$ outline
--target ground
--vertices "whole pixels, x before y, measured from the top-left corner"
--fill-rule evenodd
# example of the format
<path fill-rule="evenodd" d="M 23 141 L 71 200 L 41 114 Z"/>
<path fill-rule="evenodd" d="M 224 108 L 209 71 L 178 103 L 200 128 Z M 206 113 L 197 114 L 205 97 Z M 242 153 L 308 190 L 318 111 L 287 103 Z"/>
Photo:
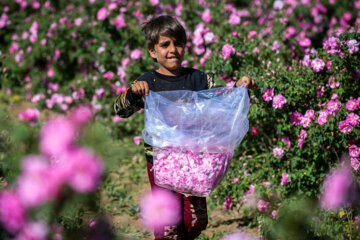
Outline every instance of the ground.
<path fill-rule="evenodd" d="M 110 174 L 108 180 L 105 184 L 101 200 L 101 205 L 105 207 L 110 212 L 113 223 L 120 231 L 126 230 L 127 234 L 130 238 L 147 240 L 153 239 L 153 235 L 147 231 L 142 225 L 138 213 L 138 205 L 142 196 L 150 190 L 146 169 L 145 160 L 140 154 L 136 154 L 136 149 L 130 139 L 123 139 L 120 145 L 129 149 L 128 156 L 123 156 L 127 159 L 120 160 L 122 163 L 120 168 Z M 221 234 L 225 232 L 244 231 L 250 233 L 251 235 L 258 236 L 258 229 L 248 227 L 249 220 L 246 216 L 242 216 L 237 209 L 225 211 L 221 205 L 212 210 L 208 209 L 209 219 L 208 227 L 198 239 L 218 239 Z M 111 181 L 113 185 L 109 184 Z"/>

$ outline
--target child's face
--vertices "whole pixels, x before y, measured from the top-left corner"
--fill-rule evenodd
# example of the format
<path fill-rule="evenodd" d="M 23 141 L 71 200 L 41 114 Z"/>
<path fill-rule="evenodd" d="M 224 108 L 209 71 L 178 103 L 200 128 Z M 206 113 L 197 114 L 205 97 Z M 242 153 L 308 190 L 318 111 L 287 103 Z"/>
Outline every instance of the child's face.
<path fill-rule="evenodd" d="M 157 59 L 158 65 L 159 63 L 159 68 L 158 72 L 167 75 L 176 75 L 181 68 L 181 64 L 183 60 L 184 54 L 184 45 L 176 40 L 175 38 L 166 36 L 160 36 L 158 41 L 159 42 L 155 44 L 154 49 L 149 49 L 149 54 L 150 52 L 151 57 Z"/>

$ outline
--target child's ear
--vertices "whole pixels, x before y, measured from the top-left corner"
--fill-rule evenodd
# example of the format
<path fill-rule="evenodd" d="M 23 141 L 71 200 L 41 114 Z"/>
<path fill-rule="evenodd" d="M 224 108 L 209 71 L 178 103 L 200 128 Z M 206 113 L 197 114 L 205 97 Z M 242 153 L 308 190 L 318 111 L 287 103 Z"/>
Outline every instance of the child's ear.
<path fill-rule="evenodd" d="M 151 57 L 155 59 L 157 59 L 157 57 L 156 52 L 154 48 L 153 49 L 149 48 L 148 47 L 148 51 Z"/>

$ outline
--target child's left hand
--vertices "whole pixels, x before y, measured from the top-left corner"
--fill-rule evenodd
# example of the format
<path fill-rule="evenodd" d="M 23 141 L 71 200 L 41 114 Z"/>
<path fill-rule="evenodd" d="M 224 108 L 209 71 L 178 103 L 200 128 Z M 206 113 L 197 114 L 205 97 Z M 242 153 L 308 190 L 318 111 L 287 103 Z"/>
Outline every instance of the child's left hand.
<path fill-rule="evenodd" d="M 243 76 L 241 79 L 237 80 L 235 86 L 238 87 L 244 84 L 245 84 L 248 89 L 254 89 L 256 86 L 254 80 L 251 79 L 251 78 L 247 76 Z"/>

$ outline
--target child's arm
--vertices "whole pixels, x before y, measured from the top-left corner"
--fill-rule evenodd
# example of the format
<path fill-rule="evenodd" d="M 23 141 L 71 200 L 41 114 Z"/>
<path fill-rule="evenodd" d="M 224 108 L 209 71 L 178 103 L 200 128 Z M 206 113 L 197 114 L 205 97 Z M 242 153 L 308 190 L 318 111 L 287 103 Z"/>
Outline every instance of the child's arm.
<path fill-rule="evenodd" d="M 215 85 L 213 78 L 209 75 L 207 75 L 207 89 L 210 89 L 214 87 Z"/>
<path fill-rule="evenodd" d="M 256 86 L 254 80 L 253 81 L 250 77 L 246 76 L 244 76 L 238 80 L 235 85 L 235 87 L 238 87 L 244 84 L 246 84 L 246 87 L 249 89 L 254 89 Z"/>
<path fill-rule="evenodd" d="M 142 96 L 148 94 L 149 90 L 148 85 L 146 81 L 134 81 L 133 85 L 115 99 L 114 107 L 115 113 L 121 117 L 126 118 L 131 116 L 131 115 L 139 110 L 144 107 L 144 100 Z"/>
<path fill-rule="evenodd" d="M 251 78 L 247 76 L 243 76 L 243 77 L 236 81 L 235 86 L 236 87 L 238 87 L 244 84 L 246 84 L 246 87 L 249 89 L 254 89 L 256 86 L 255 82 Z M 207 88 L 210 89 L 216 86 L 215 85 L 215 84 L 212 77 L 208 75 L 207 76 Z"/>

